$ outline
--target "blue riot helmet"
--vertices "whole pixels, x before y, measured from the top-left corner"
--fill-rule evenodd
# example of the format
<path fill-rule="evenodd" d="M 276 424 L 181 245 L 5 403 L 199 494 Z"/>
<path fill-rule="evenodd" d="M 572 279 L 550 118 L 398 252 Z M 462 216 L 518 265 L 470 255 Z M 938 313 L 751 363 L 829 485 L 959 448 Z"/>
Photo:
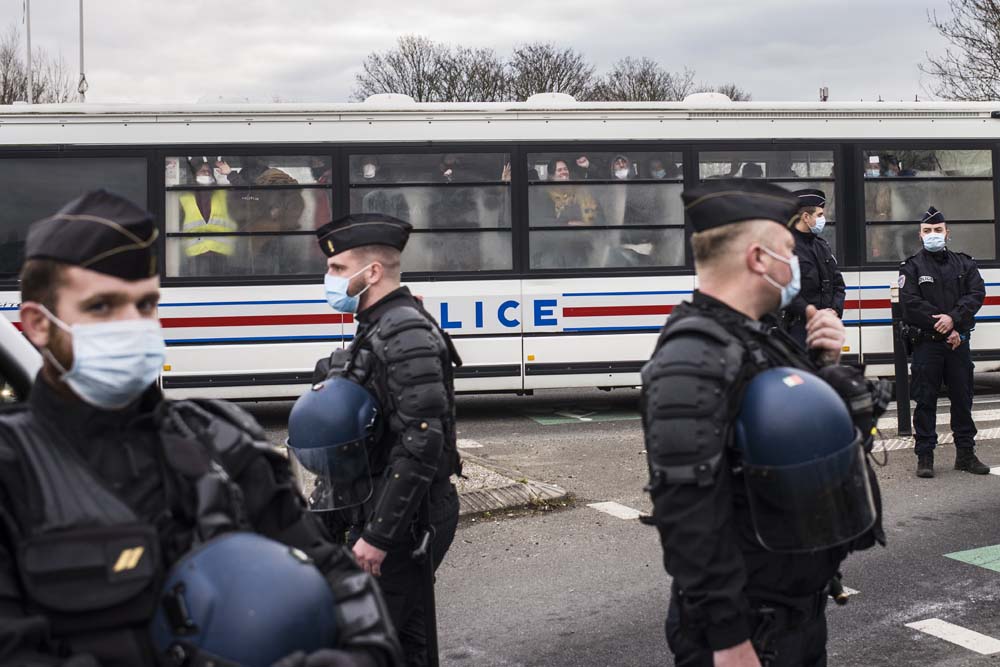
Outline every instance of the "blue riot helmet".
<path fill-rule="evenodd" d="M 848 543 L 868 531 L 875 523 L 876 511 L 861 434 L 854 425 L 845 402 L 829 384 L 807 371 L 784 367 L 760 372 L 747 387 L 736 424 L 736 443 L 741 452 L 743 472 L 752 519 L 758 541 L 766 549 L 777 552 L 805 552 Z"/>
<path fill-rule="evenodd" d="M 361 505 L 373 496 L 373 488 L 368 459 L 368 444 L 375 437 L 379 414 L 378 403 L 369 391 L 353 381 L 337 376 L 314 385 L 296 401 L 290 413 L 287 444 L 291 457 L 292 469 L 312 511 L 338 510 Z"/>
<path fill-rule="evenodd" d="M 265 667 L 297 651 L 308 653 L 336 646 L 336 602 L 330 585 L 314 564 L 303 552 L 254 533 L 232 532 L 212 539 L 181 558 L 170 570 L 150 628 L 153 643 L 164 664 L 213 664 L 221 666 Z"/>

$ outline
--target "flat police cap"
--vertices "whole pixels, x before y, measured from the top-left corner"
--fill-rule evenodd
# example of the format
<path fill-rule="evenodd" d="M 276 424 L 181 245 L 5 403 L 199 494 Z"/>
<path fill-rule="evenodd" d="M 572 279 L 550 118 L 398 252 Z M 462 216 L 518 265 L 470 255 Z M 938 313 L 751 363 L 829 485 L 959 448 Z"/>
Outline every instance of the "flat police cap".
<path fill-rule="evenodd" d="M 391 216 L 379 214 L 352 214 L 323 225 L 316 231 L 321 249 L 329 257 L 353 248 L 371 245 L 386 245 L 402 251 L 413 228 L 409 223 Z"/>
<path fill-rule="evenodd" d="M 938 224 L 946 222 L 944 214 L 931 205 L 923 215 L 921 220 L 921 224 Z"/>
<path fill-rule="evenodd" d="M 695 232 L 700 232 L 728 224 L 759 219 L 771 220 L 786 226 L 793 224 L 799 209 L 799 200 L 787 190 L 760 180 L 736 179 L 708 181 L 682 193 L 685 209 Z"/>
<path fill-rule="evenodd" d="M 805 207 L 817 207 L 824 208 L 826 205 L 826 197 L 824 191 L 817 189 L 802 189 L 792 193 L 798 198 L 800 208 Z"/>
<path fill-rule="evenodd" d="M 156 245 L 158 231 L 149 212 L 124 198 L 103 189 L 89 192 L 67 204 L 52 216 L 36 221 L 30 225 L 26 241 L 25 259 L 49 259 L 132 281 L 149 278 L 158 274 L 158 257 Z"/>

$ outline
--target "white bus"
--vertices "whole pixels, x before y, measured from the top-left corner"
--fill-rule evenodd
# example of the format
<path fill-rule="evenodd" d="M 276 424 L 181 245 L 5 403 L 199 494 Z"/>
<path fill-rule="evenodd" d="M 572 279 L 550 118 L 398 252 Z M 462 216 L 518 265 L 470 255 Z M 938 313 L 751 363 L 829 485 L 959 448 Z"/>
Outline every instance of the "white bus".
<path fill-rule="evenodd" d="M 980 371 L 1000 367 L 1000 266 L 996 258 L 1000 105 L 944 103 L 873 104 L 739 103 L 700 99 L 677 103 L 579 103 L 554 94 L 510 104 L 417 104 L 395 96 L 339 105 L 183 106 L 14 105 L 0 108 L 0 308 L 17 324 L 17 280 L 27 225 L 88 189 L 104 186 L 151 209 L 159 221 L 164 265 L 161 317 L 169 347 L 162 383 L 169 394 L 245 398 L 290 397 L 303 391 L 316 360 L 352 339 L 353 319 L 330 311 L 321 289 L 324 258 L 316 246 L 314 229 L 336 215 L 377 211 L 407 219 L 416 227 L 404 257 L 404 280 L 454 338 L 465 362 L 456 377 L 460 392 L 529 392 L 537 388 L 634 386 L 666 317 L 696 286 L 679 192 L 703 179 L 733 176 L 763 178 L 789 188 L 819 187 L 828 193 L 826 237 L 834 247 L 847 281 L 847 359 L 868 364 L 869 374 L 892 374 L 889 285 L 895 282 L 898 262 L 919 249 L 916 220 L 930 204 L 943 211 L 952 230 L 951 246 L 978 258 L 989 292 L 971 343 Z"/>

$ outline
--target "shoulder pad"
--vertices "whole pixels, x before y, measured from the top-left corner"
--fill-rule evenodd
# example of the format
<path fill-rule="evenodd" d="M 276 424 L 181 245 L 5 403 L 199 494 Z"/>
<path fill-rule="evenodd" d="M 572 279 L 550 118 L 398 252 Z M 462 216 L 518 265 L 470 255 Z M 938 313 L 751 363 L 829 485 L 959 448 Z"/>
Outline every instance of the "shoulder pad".
<path fill-rule="evenodd" d="M 193 399 L 194 403 L 215 416 L 221 418 L 257 440 L 267 441 L 267 437 L 264 430 L 253 416 L 243 409 L 230 402 L 216 399 Z"/>
<path fill-rule="evenodd" d="M 426 316 L 417 309 L 411 306 L 402 306 L 388 311 L 379 319 L 375 327 L 375 334 L 382 339 L 390 338 L 402 331 L 414 328 L 434 329 L 433 323 L 429 322 Z"/>
<path fill-rule="evenodd" d="M 954 253 L 970 260 L 975 261 L 974 257 L 964 252 L 958 252 Z"/>
<path fill-rule="evenodd" d="M 682 318 L 673 325 L 668 321 L 662 336 L 662 341 L 684 334 L 697 334 L 702 337 L 710 338 L 722 345 L 728 345 L 736 340 L 722 325 L 710 318 L 698 315 L 694 315 Z"/>

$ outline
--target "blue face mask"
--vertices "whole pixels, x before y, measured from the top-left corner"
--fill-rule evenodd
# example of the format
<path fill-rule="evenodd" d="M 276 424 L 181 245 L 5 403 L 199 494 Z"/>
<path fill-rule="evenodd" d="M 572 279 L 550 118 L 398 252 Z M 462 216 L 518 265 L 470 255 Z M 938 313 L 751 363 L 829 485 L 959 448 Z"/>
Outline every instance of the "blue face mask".
<path fill-rule="evenodd" d="M 801 277 L 798 257 L 793 254 L 790 258 L 786 258 L 761 245 L 762 250 L 773 258 L 790 265 L 792 276 L 790 282 L 784 286 L 779 283 L 768 275 L 764 273 L 763 278 L 772 285 L 781 291 L 781 295 L 779 309 L 783 309 L 788 306 L 791 302 L 799 293 Z"/>
<path fill-rule="evenodd" d="M 820 216 L 815 219 L 815 226 L 810 226 L 809 229 L 814 235 L 820 235 L 825 227 L 826 223 L 825 216 Z"/>
<path fill-rule="evenodd" d="M 946 242 L 945 235 L 938 233 L 931 233 L 922 237 L 923 247 L 930 252 L 939 252 L 945 248 Z"/>
<path fill-rule="evenodd" d="M 657 179 L 661 179 L 665 178 L 666 174 L 666 171 L 662 169 L 658 170 L 653 170 L 652 172 L 652 176 Z"/>
<path fill-rule="evenodd" d="M 57 326 L 72 336 L 73 364 L 68 371 L 59 363 L 48 349 L 43 349 L 43 354 L 62 374 L 60 379 L 85 402 L 95 407 L 108 410 L 121 409 L 132 403 L 158 379 L 165 360 L 165 345 L 162 330 L 158 321 L 144 318 L 68 326 L 45 309 L 46 316 Z"/>
<path fill-rule="evenodd" d="M 343 313 L 356 313 L 358 309 L 360 296 L 369 289 L 371 285 L 368 285 L 354 296 L 348 294 L 350 280 L 367 270 L 372 264 L 369 264 L 351 276 L 346 278 L 325 274 L 324 279 L 325 295 L 328 303 L 333 309 Z"/>

